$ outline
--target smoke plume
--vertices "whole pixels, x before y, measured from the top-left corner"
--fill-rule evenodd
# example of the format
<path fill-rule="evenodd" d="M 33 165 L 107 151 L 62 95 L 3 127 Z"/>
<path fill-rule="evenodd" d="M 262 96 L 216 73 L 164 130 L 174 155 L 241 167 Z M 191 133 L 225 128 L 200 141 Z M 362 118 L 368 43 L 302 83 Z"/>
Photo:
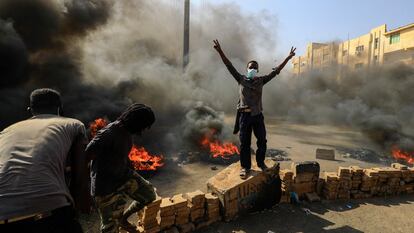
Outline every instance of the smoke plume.
<path fill-rule="evenodd" d="M 3 0 L 0 4 L 0 129 L 30 116 L 25 110 L 28 105 L 28 95 L 34 88 L 47 87 L 58 89 L 62 94 L 65 115 L 77 118 L 87 123 L 98 117 L 105 116 L 112 121 L 131 102 L 140 102 L 152 106 L 156 114 L 157 122 L 145 138 L 136 139 L 146 144 L 161 148 L 177 149 L 183 145 L 192 146 L 195 139 L 211 128 L 220 133 L 220 137 L 230 138 L 230 129 L 223 121 L 223 112 L 233 114 L 237 101 L 237 84 L 229 74 L 219 57 L 212 48 L 212 39 L 219 39 L 224 50 L 237 69 L 243 74 L 247 60 L 259 60 L 261 74 L 273 67 L 274 55 L 277 43 L 275 32 L 267 27 L 276 23 L 274 15 L 264 12 L 257 15 L 244 13 L 234 4 L 203 5 L 202 8 L 192 7 L 190 51 L 190 63 L 184 71 L 181 66 L 183 9 L 180 1 L 158 1 L 142 0 L 138 1 L 90 0 Z M 304 123 L 330 124 L 353 127 L 362 131 L 386 149 L 396 144 L 413 150 L 412 139 L 414 134 L 413 105 L 414 69 L 407 66 L 390 66 L 375 69 L 344 73 L 339 80 L 335 69 L 311 73 L 305 76 L 293 77 L 286 72 L 264 87 L 264 112 L 286 120 Z"/>
<path fill-rule="evenodd" d="M 192 134 L 200 135 L 205 129 L 200 129 L 200 133 L 195 132 L 200 121 L 214 121 L 210 126 L 221 133 L 229 131 L 222 118 L 211 108 L 234 111 L 237 100 L 237 84 L 228 74 L 212 47 L 212 39 L 220 38 L 236 66 L 244 67 L 245 63 L 255 52 L 250 44 L 258 40 L 255 36 L 255 32 L 266 32 L 264 16 L 244 16 L 238 8 L 230 5 L 207 5 L 200 12 L 196 9 L 198 16 L 192 18 L 191 33 L 191 62 L 184 72 L 181 65 L 182 49 L 182 32 L 183 10 L 181 4 L 177 5 L 170 1 L 158 1 L 156 5 L 150 0 L 132 1 L 111 1 L 75 0 L 61 1 L 45 0 L 23 1 L 6 0 L 0 3 L 0 31 L 2 35 L 0 42 L 0 50 L 5 68 L 1 72 L 0 102 L 1 128 L 30 116 L 24 109 L 28 104 L 28 95 L 34 88 L 45 87 L 57 88 L 62 94 L 65 115 L 77 118 L 87 123 L 98 117 L 106 116 L 112 121 L 130 102 L 141 102 L 153 107 L 157 118 L 156 124 L 144 139 L 143 143 L 152 143 L 159 147 L 170 147 L 177 144 L 177 138 L 189 138 Z M 198 115 L 201 119 L 189 118 L 196 109 L 208 109 L 214 118 L 204 119 L 204 114 Z M 273 44 L 269 42 L 266 48 L 274 48 Z M 200 107 L 200 100 L 205 104 Z"/>
<path fill-rule="evenodd" d="M 27 118 L 29 114 L 24 110 L 28 105 L 28 96 L 33 89 L 44 87 L 57 88 L 62 94 L 65 115 L 77 117 L 85 121 L 98 114 L 114 115 L 124 108 L 125 102 L 118 91 L 122 91 L 119 86 L 111 87 L 84 84 L 81 62 L 83 49 L 81 43 L 87 32 L 98 28 L 108 21 L 110 13 L 110 4 L 106 1 L 59 1 L 37 0 L 30 1 L 18 0 L 5 0 L 0 3 L 0 52 L 3 66 L 1 70 L 0 102 L 1 106 L 0 112 L 1 118 L 0 129 L 16 121 Z"/>
<path fill-rule="evenodd" d="M 351 72 L 343 72 L 341 77 L 337 77 L 337 69 L 333 69 L 310 73 L 297 77 L 285 77 L 271 84 L 272 91 L 267 91 L 265 106 L 267 110 L 285 119 L 298 122 L 348 126 L 362 131 L 375 142 L 382 146 L 384 150 L 389 151 L 394 145 L 409 151 L 414 151 L 413 137 L 414 133 L 414 122 L 412 116 L 414 112 L 414 94 L 410 91 L 414 86 L 414 70 L 412 66 L 394 64 L 368 69 L 361 69 Z"/>

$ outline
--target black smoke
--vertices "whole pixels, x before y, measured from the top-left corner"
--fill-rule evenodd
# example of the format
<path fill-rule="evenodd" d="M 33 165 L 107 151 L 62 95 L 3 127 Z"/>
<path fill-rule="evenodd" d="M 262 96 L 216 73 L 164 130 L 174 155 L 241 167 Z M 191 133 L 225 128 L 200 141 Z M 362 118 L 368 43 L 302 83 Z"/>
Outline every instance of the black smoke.
<path fill-rule="evenodd" d="M 28 96 L 33 89 L 44 87 L 50 87 L 59 90 L 63 97 L 64 111 L 65 115 L 79 118 L 84 121 L 88 121 L 99 115 L 105 115 L 112 116 L 118 114 L 128 103 L 122 95 L 122 84 L 114 87 L 107 87 L 103 85 L 92 85 L 84 83 L 81 60 L 83 55 L 81 42 L 88 33 L 104 25 L 110 17 L 111 5 L 108 1 L 75 0 L 67 1 L 35 0 L 31 1 L 19 0 L 5 0 L 0 3 L 0 53 L 1 61 L 0 94 L 1 114 L 0 129 L 19 120 L 27 118 L 29 115 L 25 110 L 28 105 Z"/>
<path fill-rule="evenodd" d="M 161 1 L 156 4 L 147 0 L 138 1 L 50 0 L 5 0 L 0 3 L 0 15 L 2 36 L 0 42 L 0 56 L 5 61 L 7 68 L 1 70 L 0 103 L 0 129 L 30 116 L 25 110 L 28 105 L 28 96 L 33 89 L 44 87 L 54 88 L 61 92 L 64 104 L 64 112 L 66 116 L 75 117 L 87 123 L 98 117 L 104 116 L 113 121 L 127 105 L 133 102 L 140 102 L 152 106 L 156 114 L 156 124 L 146 136 L 143 143 L 154 143 L 158 146 L 171 147 L 171 144 L 177 145 L 177 138 L 188 138 L 181 129 L 184 125 L 194 123 L 186 118 L 188 111 L 199 108 L 198 103 L 202 101 L 208 106 L 223 110 L 234 109 L 237 97 L 237 83 L 227 76 L 227 71 L 210 45 L 215 36 L 222 37 L 223 44 L 227 44 L 230 56 L 236 65 L 244 64 L 244 60 L 249 60 L 253 50 L 249 45 L 254 39 L 254 34 L 246 25 L 256 25 L 253 30 L 257 32 L 266 31 L 261 16 L 244 16 L 238 8 L 229 8 L 230 5 L 208 6 L 192 22 L 192 41 L 191 62 L 185 71 L 181 68 L 182 44 L 182 8 L 172 5 L 170 1 Z M 215 127 L 220 129 L 227 127 L 221 117 Z M 212 27 L 207 22 L 215 22 L 216 26 Z M 223 19 L 227 22 L 219 24 Z"/>
<path fill-rule="evenodd" d="M 203 135 L 206 128 L 198 127 L 200 123 L 213 127 L 225 137 L 229 137 L 229 126 L 224 123 L 222 112 L 233 114 L 237 100 L 237 84 L 230 75 L 212 47 L 212 39 L 219 39 L 224 50 L 237 69 L 243 74 L 247 60 L 259 60 L 261 74 L 274 67 L 274 52 L 277 44 L 275 30 L 269 30 L 268 25 L 274 25 L 274 16 L 264 12 L 246 15 L 234 4 L 206 5 L 192 15 L 190 63 L 184 71 L 181 66 L 183 7 L 174 5 L 174 1 L 161 0 L 156 3 L 149 0 L 134 1 L 92 0 L 2 0 L 0 6 L 0 129 L 30 116 L 25 110 L 28 105 L 28 96 L 33 89 L 43 87 L 55 88 L 62 93 L 65 115 L 78 118 L 87 123 L 98 117 L 106 116 L 112 121 L 131 102 L 140 102 L 153 107 L 157 120 L 150 132 L 142 139 L 144 143 L 166 148 L 181 147 L 179 141 L 191 141 L 194 135 Z M 295 77 L 287 74 L 288 67 L 264 88 L 264 112 L 285 120 L 303 123 L 313 123 L 352 127 L 363 132 L 386 150 L 395 145 L 413 150 L 412 139 L 414 134 L 413 103 L 414 72 L 412 66 L 392 65 L 353 72 L 344 72 L 339 79 L 336 68 Z"/>

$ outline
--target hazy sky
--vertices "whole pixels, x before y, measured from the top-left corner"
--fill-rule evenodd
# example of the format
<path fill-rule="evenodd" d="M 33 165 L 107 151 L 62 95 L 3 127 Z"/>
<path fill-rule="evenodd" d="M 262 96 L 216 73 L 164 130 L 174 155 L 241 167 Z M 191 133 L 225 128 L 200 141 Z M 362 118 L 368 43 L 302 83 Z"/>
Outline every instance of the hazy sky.
<path fill-rule="evenodd" d="M 298 54 L 303 54 L 307 42 L 324 42 L 336 40 L 346 40 L 348 36 L 352 38 L 368 33 L 370 29 L 386 23 L 389 30 L 408 24 L 414 23 L 414 0 L 236 0 L 191 0 L 193 4 L 203 4 L 210 3 L 215 4 L 225 2 L 230 2 L 236 4 L 245 12 L 253 14 L 260 14 L 261 11 L 266 11 L 277 18 L 269 30 L 276 30 L 276 35 L 278 39 L 277 53 L 280 55 L 287 53 L 291 45 L 295 45 L 298 49 Z"/>

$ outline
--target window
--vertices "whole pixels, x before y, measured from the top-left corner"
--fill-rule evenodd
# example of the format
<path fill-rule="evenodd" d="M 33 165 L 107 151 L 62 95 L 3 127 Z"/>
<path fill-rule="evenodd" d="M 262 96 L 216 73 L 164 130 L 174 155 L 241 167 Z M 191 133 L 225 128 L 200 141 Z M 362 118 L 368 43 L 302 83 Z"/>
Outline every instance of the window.
<path fill-rule="evenodd" d="M 292 66 L 294 66 L 294 68 L 298 68 L 298 65 L 300 64 L 296 63 Z"/>
<path fill-rule="evenodd" d="M 378 55 L 375 55 L 374 58 L 374 63 L 377 63 L 378 61 Z"/>
<path fill-rule="evenodd" d="M 301 67 L 305 66 L 306 64 L 307 63 L 303 62 L 301 63 Z"/>
<path fill-rule="evenodd" d="M 364 47 L 365 46 L 361 45 L 356 47 L 356 51 L 360 52 L 364 51 Z"/>
<path fill-rule="evenodd" d="M 379 38 L 375 38 L 374 43 L 374 49 L 377 49 L 379 45 Z"/>
<path fill-rule="evenodd" d="M 394 34 L 390 36 L 390 44 L 396 44 L 396 43 L 400 42 L 400 34 Z"/>
<path fill-rule="evenodd" d="M 322 59 L 323 60 L 328 60 L 329 58 L 329 53 L 324 53 Z"/>
<path fill-rule="evenodd" d="M 358 69 L 363 67 L 363 63 L 359 63 L 355 64 L 355 69 Z"/>
<path fill-rule="evenodd" d="M 346 56 L 348 54 L 348 50 L 343 50 L 342 52 L 342 56 Z"/>
<path fill-rule="evenodd" d="M 355 52 L 356 55 L 360 55 L 364 50 L 364 46 L 362 45 L 358 46 L 357 45 Z"/>

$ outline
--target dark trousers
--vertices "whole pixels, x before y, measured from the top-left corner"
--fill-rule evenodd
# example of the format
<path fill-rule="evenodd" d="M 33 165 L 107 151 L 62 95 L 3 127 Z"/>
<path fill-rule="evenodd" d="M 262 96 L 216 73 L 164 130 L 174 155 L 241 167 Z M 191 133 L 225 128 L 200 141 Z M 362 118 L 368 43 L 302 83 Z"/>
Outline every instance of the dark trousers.
<path fill-rule="evenodd" d="M 264 163 L 265 155 L 267 147 L 266 132 L 263 114 L 261 113 L 257 115 L 253 116 L 249 113 L 242 112 L 240 114 L 239 125 L 240 131 L 239 135 L 240 141 L 240 160 L 242 168 L 251 169 L 251 137 L 252 131 L 257 139 L 256 161 L 259 167 L 261 165 Z"/>
<path fill-rule="evenodd" d="M 31 219 L 23 220 L 5 224 L 0 224 L 0 233 L 11 233 L 82 233 L 83 231 L 80 224 L 75 217 L 75 210 L 70 206 L 54 209 L 51 216 L 42 219 L 36 220 Z"/>

